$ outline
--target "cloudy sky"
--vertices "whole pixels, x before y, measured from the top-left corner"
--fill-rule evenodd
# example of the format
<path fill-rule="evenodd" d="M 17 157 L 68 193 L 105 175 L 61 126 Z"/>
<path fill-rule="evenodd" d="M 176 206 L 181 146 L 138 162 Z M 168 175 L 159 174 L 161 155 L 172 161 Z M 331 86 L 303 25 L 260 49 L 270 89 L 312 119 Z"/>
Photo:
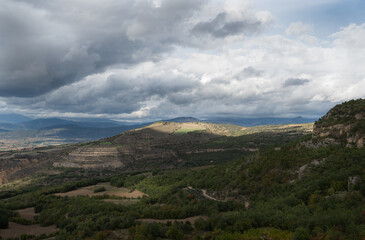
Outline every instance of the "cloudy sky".
<path fill-rule="evenodd" d="M 0 112 L 14 112 L 37 117 L 64 116 L 91 117 L 107 117 L 124 120 L 146 120 L 182 116 L 208 117 L 213 116 L 273 116 L 280 117 L 299 116 L 314 117 L 321 116 L 337 103 L 351 99 L 365 97 L 365 0 L 319 0 L 313 1 L 291 0 L 136 0 L 37 0 L 33 1 L 11 0 L 0 0 Z"/>

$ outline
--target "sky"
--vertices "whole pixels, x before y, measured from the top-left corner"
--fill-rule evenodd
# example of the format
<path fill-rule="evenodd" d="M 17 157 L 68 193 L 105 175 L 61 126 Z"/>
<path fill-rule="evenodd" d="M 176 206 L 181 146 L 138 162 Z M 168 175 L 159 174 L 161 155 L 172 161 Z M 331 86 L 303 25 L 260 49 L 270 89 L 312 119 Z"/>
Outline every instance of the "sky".
<path fill-rule="evenodd" d="M 339 102 L 365 97 L 365 0 L 319 0 L 313 1 L 291 0 L 129 0 L 37 0 L 33 1 L 13 0 L 0 0 L 0 112 L 12 112 L 35 117 L 105 117 L 120 120 L 148 120 L 184 116 L 192 116 L 200 118 L 217 117 L 320 117 Z"/>

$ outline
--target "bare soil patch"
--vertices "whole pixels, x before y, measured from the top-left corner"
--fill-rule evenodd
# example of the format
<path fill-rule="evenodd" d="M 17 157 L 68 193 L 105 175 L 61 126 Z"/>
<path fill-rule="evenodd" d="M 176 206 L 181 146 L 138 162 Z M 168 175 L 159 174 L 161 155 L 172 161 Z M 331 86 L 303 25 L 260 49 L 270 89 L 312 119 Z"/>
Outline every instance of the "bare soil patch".
<path fill-rule="evenodd" d="M 46 227 L 43 227 L 39 225 L 23 225 L 11 222 L 9 222 L 9 226 L 8 229 L 1 229 L 0 232 L 0 236 L 5 239 L 13 237 L 19 237 L 24 234 L 38 236 L 42 234 L 46 234 L 47 235 L 59 231 L 59 229 L 54 225 Z"/>
<path fill-rule="evenodd" d="M 208 217 L 206 216 L 193 216 L 195 217 L 191 217 L 183 219 L 149 219 L 137 219 L 136 221 L 148 223 L 152 223 L 153 222 L 166 224 L 168 222 L 181 222 L 185 223 L 186 222 L 191 222 L 189 223 L 194 224 L 196 220 L 200 219 L 207 220 L 208 220 Z"/>
<path fill-rule="evenodd" d="M 35 214 L 34 207 L 31 208 L 21 209 L 15 211 L 19 213 L 21 218 L 31 221 L 35 219 L 33 218 L 39 214 Z"/>
<path fill-rule="evenodd" d="M 65 197 L 66 196 L 70 197 L 77 196 L 102 196 L 105 194 L 111 196 L 123 197 L 128 198 L 135 198 L 142 197 L 148 194 L 145 194 L 138 190 L 133 190 L 131 193 L 130 190 L 126 188 L 119 188 L 111 186 L 110 183 L 100 183 L 95 185 L 81 188 L 79 189 L 64 193 L 57 193 L 53 195 Z M 106 191 L 99 192 L 95 193 L 94 192 L 95 188 L 105 187 Z"/>

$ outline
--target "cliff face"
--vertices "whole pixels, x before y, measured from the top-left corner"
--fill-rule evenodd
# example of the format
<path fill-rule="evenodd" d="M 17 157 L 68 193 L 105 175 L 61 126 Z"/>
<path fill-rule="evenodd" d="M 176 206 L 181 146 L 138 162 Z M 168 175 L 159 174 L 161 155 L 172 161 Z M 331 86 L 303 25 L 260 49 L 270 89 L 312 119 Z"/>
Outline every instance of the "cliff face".
<path fill-rule="evenodd" d="M 360 148 L 364 146 L 365 128 L 365 99 L 360 99 L 356 100 L 352 100 L 338 105 L 333 108 L 324 116 L 316 122 L 315 121 L 313 132 L 313 139 L 322 140 L 329 142 L 345 143 L 349 147 L 355 147 Z"/>

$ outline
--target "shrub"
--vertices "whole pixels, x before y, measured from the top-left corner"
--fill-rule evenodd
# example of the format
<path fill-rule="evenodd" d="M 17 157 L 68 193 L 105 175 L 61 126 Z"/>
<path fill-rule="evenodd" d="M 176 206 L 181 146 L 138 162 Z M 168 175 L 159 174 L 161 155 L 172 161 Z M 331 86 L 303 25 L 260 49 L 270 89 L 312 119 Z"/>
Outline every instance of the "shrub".
<path fill-rule="evenodd" d="M 106 191 L 105 187 L 99 187 L 95 189 L 94 188 L 94 193 L 102 192 Z"/>
<path fill-rule="evenodd" d="M 310 236 L 309 231 L 307 229 L 300 227 L 298 228 L 296 228 L 294 234 L 292 235 L 291 240 L 309 240 Z"/>

